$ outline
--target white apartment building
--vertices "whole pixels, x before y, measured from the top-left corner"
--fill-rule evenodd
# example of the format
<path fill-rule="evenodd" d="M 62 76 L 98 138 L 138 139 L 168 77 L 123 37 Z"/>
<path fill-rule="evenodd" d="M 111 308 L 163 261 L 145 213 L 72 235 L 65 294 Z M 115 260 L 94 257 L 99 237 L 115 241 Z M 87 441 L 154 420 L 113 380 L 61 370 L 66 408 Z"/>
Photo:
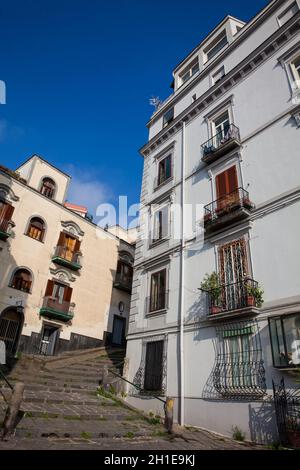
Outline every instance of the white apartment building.
<path fill-rule="evenodd" d="M 129 387 L 128 402 L 146 410 L 162 411 L 162 404 L 152 396 L 175 397 L 175 417 L 180 424 L 202 427 L 231 437 L 236 426 L 250 439 L 260 442 L 276 441 L 277 431 L 273 397 L 273 379 L 276 384 L 284 377 L 286 387 L 296 393 L 298 384 L 294 381 L 293 372 L 300 363 L 300 243 L 300 0 L 273 0 L 247 24 L 229 15 L 173 70 L 174 91 L 168 99 L 159 105 L 148 123 L 149 140 L 140 151 L 144 161 L 141 201 L 141 225 L 136 251 L 127 347 L 128 379 L 139 388 Z M 174 214 L 174 206 L 182 208 L 184 224 Z M 200 216 L 195 206 L 202 204 L 206 207 Z M 150 224 L 150 237 L 146 237 L 148 219 Z"/>
<path fill-rule="evenodd" d="M 119 346 L 124 345 L 128 323 L 134 254 L 134 239 L 125 231 L 120 230 L 119 236 L 97 226 L 87 212 L 87 208 L 66 202 L 67 192 L 70 181 L 70 176 L 35 154 L 14 172 L 0 165 L 0 339 L 5 341 L 8 354 L 13 355 L 19 352 L 34 354 L 54 355 L 66 351 L 97 347 L 108 344 Z"/>

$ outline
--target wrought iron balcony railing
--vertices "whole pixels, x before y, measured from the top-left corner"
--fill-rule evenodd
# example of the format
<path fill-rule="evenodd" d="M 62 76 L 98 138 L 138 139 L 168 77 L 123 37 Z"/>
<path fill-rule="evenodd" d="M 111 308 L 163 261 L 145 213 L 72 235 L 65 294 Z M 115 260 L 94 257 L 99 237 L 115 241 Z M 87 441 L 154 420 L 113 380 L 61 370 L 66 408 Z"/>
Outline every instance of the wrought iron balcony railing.
<path fill-rule="evenodd" d="M 169 293 L 167 290 L 166 292 L 162 292 L 157 295 L 150 296 L 146 298 L 146 313 L 150 313 L 149 314 L 165 310 L 168 308 L 169 297 Z"/>
<path fill-rule="evenodd" d="M 226 144 L 239 145 L 240 141 L 240 132 L 238 127 L 231 123 L 226 129 L 219 132 L 203 144 L 202 145 L 202 161 L 208 162 L 212 159 L 214 154 L 218 152 L 218 156 L 221 156 L 221 149 L 226 147 Z"/>
<path fill-rule="evenodd" d="M 114 283 L 114 287 L 125 290 L 130 292 L 132 288 L 132 276 L 126 276 L 121 273 L 117 273 L 115 277 Z"/>
<path fill-rule="evenodd" d="M 57 246 L 55 249 L 54 256 L 53 254 L 52 261 L 54 262 L 70 268 L 76 270 L 80 269 L 81 267 L 80 259 L 81 257 L 81 253 L 79 252 L 75 252 L 71 250 L 68 247 L 64 246 Z"/>
<path fill-rule="evenodd" d="M 226 285 L 221 285 L 207 292 L 209 301 L 209 315 L 213 315 L 232 311 L 250 307 L 257 307 L 257 301 L 255 295 L 255 290 L 258 289 L 258 282 L 249 278 L 246 278 L 239 282 Z"/>
<path fill-rule="evenodd" d="M 204 223 L 207 224 L 219 218 L 238 209 L 244 208 L 249 210 L 253 208 L 253 204 L 250 200 L 248 191 L 247 191 L 242 188 L 237 188 L 237 189 L 225 195 L 209 204 L 204 207 Z"/>
<path fill-rule="evenodd" d="M 69 302 L 61 300 L 55 297 L 49 296 L 44 297 L 42 308 L 40 310 L 40 315 L 55 319 L 64 321 L 68 321 L 72 319 L 74 315 L 74 303 Z"/>

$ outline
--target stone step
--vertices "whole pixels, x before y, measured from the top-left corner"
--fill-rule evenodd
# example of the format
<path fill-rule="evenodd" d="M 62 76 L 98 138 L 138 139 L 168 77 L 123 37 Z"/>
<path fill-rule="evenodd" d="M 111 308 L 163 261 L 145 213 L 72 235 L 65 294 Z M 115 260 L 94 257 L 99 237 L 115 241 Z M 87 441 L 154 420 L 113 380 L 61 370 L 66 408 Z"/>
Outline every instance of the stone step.
<path fill-rule="evenodd" d="M 115 438 L 126 437 L 130 438 L 137 437 L 150 436 L 157 432 L 157 427 L 144 424 L 140 421 L 133 422 L 129 421 L 122 421 L 113 423 L 100 418 L 93 421 L 77 420 L 63 419 L 59 418 L 53 419 L 33 418 L 24 418 L 18 425 L 16 432 L 16 437 L 36 438 L 41 437 L 64 438 L 68 437 L 75 438 L 91 439 L 96 438 Z"/>
<path fill-rule="evenodd" d="M 23 381 L 24 383 L 40 381 L 41 382 L 71 383 L 94 384 L 98 384 L 100 379 L 101 378 L 85 378 L 83 379 L 79 376 L 72 376 L 74 375 L 66 376 L 63 374 L 57 374 L 50 373 L 52 374 L 41 373 L 43 374 L 35 375 L 27 374 L 25 375 L 21 374 L 9 376 L 9 380 L 18 381 Z"/>

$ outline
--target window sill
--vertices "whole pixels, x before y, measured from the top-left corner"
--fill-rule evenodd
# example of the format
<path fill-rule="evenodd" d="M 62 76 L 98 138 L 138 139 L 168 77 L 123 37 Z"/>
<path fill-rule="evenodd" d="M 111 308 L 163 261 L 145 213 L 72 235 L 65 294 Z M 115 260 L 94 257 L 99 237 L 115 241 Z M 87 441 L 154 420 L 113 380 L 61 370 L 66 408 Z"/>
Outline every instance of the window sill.
<path fill-rule="evenodd" d="M 158 239 L 160 240 L 151 241 L 149 245 L 149 247 L 150 249 L 160 245 L 170 240 L 170 237 L 165 237 L 167 238 Z"/>
<path fill-rule="evenodd" d="M 148 317 L 157 316 L 164 314 L 168 313 L 167 312 L 167 306 L 166 308 L 154 311 L 148 312 L 146 314 L 147 319 Z"/>
<path fill-rule="evenodd" d="M 30 291 L 26 291 L 18 289 L 10 285 L 8 285 L 8 287 L 16 291 L 23 293 L 25 295 L 32 294 L 32 293 L 31 289 Z"/>
<path fill-rule="evenodd" d="M 154 187 L 154 191 L 158 191 L 160 189 L 165 186 L 173 180 L 173 176 L 171 176 L 171 177 L 167 179 L 158 185 Z"/>
<path fill-rule="evenodd" d="M 24 234 L 25 236 L 33 240 L 41 243 L 44 244 L 44 242 L 45 241 L 41 240 L 36 239 L 25 233 Z"/>

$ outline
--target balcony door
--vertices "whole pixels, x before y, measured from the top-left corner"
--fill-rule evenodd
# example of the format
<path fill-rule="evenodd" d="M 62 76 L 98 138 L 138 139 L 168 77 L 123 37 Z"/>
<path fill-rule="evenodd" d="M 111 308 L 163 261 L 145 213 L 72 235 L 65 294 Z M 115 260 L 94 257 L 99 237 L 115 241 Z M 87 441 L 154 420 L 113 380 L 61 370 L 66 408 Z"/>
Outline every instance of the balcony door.
<path fill-rule="evenodd" d="M 230 123 L 229 114 L 227 110 L 224 114 L 223 114 L 213 122 L 214 131 L 215 135 L 215 140 L 214 144 L 217 149 L 223 142 L 226 137 L 228 132 L 230 128 Z"/>
<path fill-rule="evenodd" d="M 238 187 L 238 183 L 237 170 L 235 165 L 225 171 L 217 175 L 215 180 L 216 182 L 217 204 L 216 208 L 217 212 L 223 210 L 229 206 L 235 203 L 239 200 Z"/>
<path fill-rule="evenodd" d="M 244 278 L 248 276 L 249 271 L 248 266 L 246 243 L 244 239 L 240 239 L 225 245 L 219 248 L 219 270 L 221 283 L 224 287 L 222 293 L 222 302 L 226 310 L 233 310 L 242 306 L 245 295 L 243 282 Z"/>
<path fill-rule="evenodd" d="M 60 256 L 68 261 L 72 262 L 74 257 L 74 254 L 79 252 L 80 246 L 80 241 L 75 238 L 72 236 L 61 231 L 60 236 L 58 242 L 58 246 L 60 249 Z"/>

